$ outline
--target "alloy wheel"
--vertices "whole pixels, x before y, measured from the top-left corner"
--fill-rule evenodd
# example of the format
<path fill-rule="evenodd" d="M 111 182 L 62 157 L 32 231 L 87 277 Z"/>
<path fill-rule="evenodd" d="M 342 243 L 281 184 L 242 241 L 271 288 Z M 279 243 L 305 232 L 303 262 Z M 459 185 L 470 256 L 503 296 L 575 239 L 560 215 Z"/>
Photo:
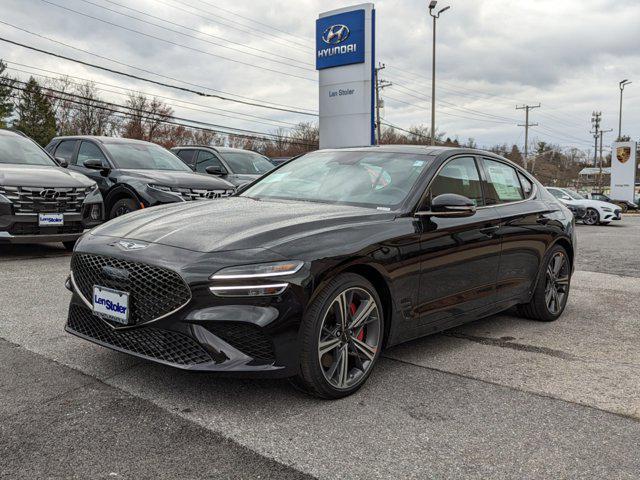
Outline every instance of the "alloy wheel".
<path fill-rule="evenodd" d="M 569 288 L 569 264 L 566 255 L 562 252 L 556 252 L 550 260 L 547 267 L 546 276 L 545 299 L 545 303 L 549 312 L 553 315 L 559 314 L 562 310 L 566 302 Z"/>
<path fill-rule="evenodd" d="M 115 214 L 114 217 L 118 217 L 126 214 L 132 212 L 132 211 L 129 207 L 125 205 L 121 205 L 115 210 Z"/>
<path fill-rule="evenodd" d="M 597 211 L 593 209 L 588 209 L 584 218 L 584 223 L 588 225 L 595 225 L 599 220 L 599 215 Z"/>
<path fill-rule="evenodd" d="M 348 389 L 361 382 L 373 365 L 382 339 L 380 312 L 378 304 L 372 295 L 363 288 L 353 287 L 342 291 L 334 299 L 323 318 L 318 339 L 318 356 L 322 372 L 327 382 L 337 389 Z"/>

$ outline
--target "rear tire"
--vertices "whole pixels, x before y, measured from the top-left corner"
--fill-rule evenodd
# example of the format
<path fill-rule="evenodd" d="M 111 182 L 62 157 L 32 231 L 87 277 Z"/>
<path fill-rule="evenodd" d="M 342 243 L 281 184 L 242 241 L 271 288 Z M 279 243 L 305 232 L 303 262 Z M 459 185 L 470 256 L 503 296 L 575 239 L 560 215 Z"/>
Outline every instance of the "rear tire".
<path fill-rule="evenodd" d="M 113 219 L 131 212 L 138 210 L 140 207 L 138 203 L 134 200 L 130 198 L 125 198 L 119 200 L 115 202 L 111 208 L 109 215 L 109 219 Z"/>
<path fill-rule="evenodd" d="M 571 271 L 570 259 L 565 248 L 559 245 L 554 245 L 546 256 L 537 281 L 535 290 L 530 302 L 526 304 L 522 304 L 517 307 L 518 313 L 522 316 L 534 320 L 546 322 L 554 321 L 560 317 L 565 309 L 570 289 Z"/>
<path fill-rule="evenodd" d="M 374 286 L 363 277 L 349 272 L 338 276 L 327 284 L 312 303 L 303 319 L 300 332 L 299 374 L 291 380 L 294 385 L 309 394 L 326 399 L 337 399 L 353 394 L 365 383 L 372 371 L 380 355 L 384 332 L 384 322 L 382 304 Z"/>

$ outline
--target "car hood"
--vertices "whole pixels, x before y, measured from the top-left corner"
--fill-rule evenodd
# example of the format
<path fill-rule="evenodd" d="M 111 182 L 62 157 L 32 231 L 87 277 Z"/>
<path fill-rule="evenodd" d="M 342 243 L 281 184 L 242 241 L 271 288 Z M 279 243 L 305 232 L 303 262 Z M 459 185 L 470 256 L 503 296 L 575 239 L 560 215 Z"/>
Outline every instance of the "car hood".
<path fill-rule="evenodd" d="M 222 179 L 208 175 L 189 172 L 173 171 L 124 169 L 120 171 L 126 176 L 148 183 L 172 187 L 192 188 L 212 190 L 215 189 L 234 189 L 234 185 Z"/>
<path fill-rule="evenodd" d="M 582 200 L 562 200 L 565 204 L 572 205 L 581 206 L 587 208 L 591 207 L 592 208 L 601 208 L 605 207 L 614 210 L 621 208 L 617 205 L 602 201 L 590 199 L 584 199 Z"/>
<path fill-rule="evenodd" d="M 261 248 L 276 249 L 279 245 L 322 232 L 329 232 L 352 226 L 391 220 L 396 216 L 392 213 L 366 208 L 304 202 L 264 201 L 241 197 L 230 197 L 216 200 L 170 204 L 134 212 L 113 220 L 91 231 L 93 235 L 121 238 L 165 245 L 201 252 L 210 252 Z"/>
<path fill-rule="evenodd" d="M 0 185 L 5 186 L 51 187 L 84 187 L 89 186 L 95 183 L 87 177 L 79 173 L 60 167 L 49 166 L 2 164 L 0 167 Z"/>

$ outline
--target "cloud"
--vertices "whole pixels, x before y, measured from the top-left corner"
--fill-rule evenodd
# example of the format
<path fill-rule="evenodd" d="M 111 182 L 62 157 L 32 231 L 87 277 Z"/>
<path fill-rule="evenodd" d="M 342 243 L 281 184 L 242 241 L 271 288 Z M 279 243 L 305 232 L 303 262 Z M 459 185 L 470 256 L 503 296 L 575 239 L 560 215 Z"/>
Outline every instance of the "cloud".
<path fill-rule="evenodd" d="M 640 3 L 632 0 L 577 0 L 522 2 L 503 0 L 441 0 L 440 4 L 453 6 L 438 20 L 438 128 L 463 139 L 473 136 L 480 145 L 522 142 L 521 112 L 514 109 L 519 102 L 541 102 L 543 107 L 531 115 L 543 127 L 535 134 L 548 141 L 587 148 L 590 144 L 589 119 L 592 110 L 603 110 L 605 128 L 617 125 L 618 81 L 624 78 L 638 79 L 628 89 L 628 102 L 624 117 L 625 132 L 640 137 L 640 96 L 634 96 L 633 88 L 640 88 Z M 57 4 L 104 20 L 90 19 L 40 0 L 4 0 L 0 6 L 1 20 L 71 45 L 191 84 L 247 97 L 305 109 L 317 109 L 317 83 L 291 75 L 315 79 L 313 43 L 315 18 L 320 11 L 341 7 L 349 3 L 335 0 L 253 0 L 249 1 L 197 0 L 49 0 Z M 378 60 L 388 64 L 383 75 L 397 85 L 384 91 L 386 120 L 405 127 L 428 122 L 430 113 L 431 23 L 424 0 L 381 0 L 376 3 Z M 204 99 L 101 72 L 3 44 L 2 55 L 7 60 L 224 109 L 268 118 L 275 123 L 305 121 L 309 117 L 255 108 L 212 99 Z M 0 24 L 2 36 L 36 46 L 138 74 L 142 72 L 64 47 Z M 268 132 L 276 127 L 173 107 L 179 116 Z M 248 46 L 229 45 L 247 53 L 211 45 L 222 42 L 212 35 Z M 102 8 L 98 5 L 181 32 L 175 33 Z M 105 98 L 122 102 L 123 97 L 104 92 Z M 156 16 L 151 18 L 130 9 Z M 225 61 L 220 55 L 240 62 Z"/>

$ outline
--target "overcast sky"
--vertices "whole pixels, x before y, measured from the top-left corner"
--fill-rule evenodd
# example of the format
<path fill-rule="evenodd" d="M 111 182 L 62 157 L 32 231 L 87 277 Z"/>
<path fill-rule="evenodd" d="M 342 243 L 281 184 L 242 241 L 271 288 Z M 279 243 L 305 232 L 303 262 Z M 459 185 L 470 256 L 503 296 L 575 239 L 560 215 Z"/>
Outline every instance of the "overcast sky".
<path fill-rule="evenodd" d="M 463 141 L 472 136 L 479 145 L 524 143 L 523 112 L 514 110 L 517 104 L 541 102 L 542 107 L 532 111 L 531 121 L 541 124 L 530 133 L 533 138 L 587 150 L 593 143 L 589 133 L 591 111 L 602 110 L 604 128 L 618 130 L 618 82 L 626 77 L 635 82 L 626 88 L 622 132 L 640 138 L 640 0 L 540 0 L 534 1 L 482 0 L 440 0 L 439 6 L 451 5 L 438 22 L 438 129 Z M 314 69 L 314 24 L 319 12 L 353 4 L 336 0 L 1 0 L 0 5 L 0 37 L 138 75 L 199 90 L 216 91 L 311 112 L 318 110 L 317 74 Z M 377 11 L 377 60 L 388 65 L 382 77 L 395 84 L 384 91 L 384 119 L 405 128 L 430 121 L 431 25 L 424 0 L 380 0 L 375 3 Z M 122 87 L 167 97 L 177 116 L 266 133 L 302 121 L 314 121 L 314 116 L 258 108 L 181 92 L 114 75 L 3 43 L 0 57 L 9 62 L 13 74 L 26 79 L 30 72 L 53 77 L 62 74 L 98 81 L 104 98 L 117 103 L 125 103 Z M 613 141 L 615 132 L 604 138 Z"/>

